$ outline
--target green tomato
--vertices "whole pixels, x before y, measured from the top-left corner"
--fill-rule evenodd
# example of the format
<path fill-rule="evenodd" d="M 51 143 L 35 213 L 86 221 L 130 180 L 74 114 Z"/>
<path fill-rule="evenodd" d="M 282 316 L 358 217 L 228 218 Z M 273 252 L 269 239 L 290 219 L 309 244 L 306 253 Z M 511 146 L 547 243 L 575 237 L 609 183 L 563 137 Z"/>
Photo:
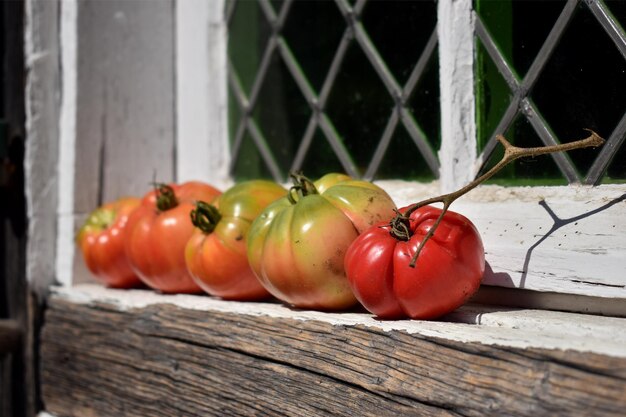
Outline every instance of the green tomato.
<path fill-rule="evenodd" d="M 366 181 L 354 180 L 343 174 L 329 174 L 314 183 L 301 176 L 294 177 L 296 183 L 287 196 L 272 203 L 256 218 L 249 231 L 247 243 L 248 259 L 252 269 L 268 292 L 284 302 L 295 307 L 328 310 L 337 310 L 351 307 L 357 302 L 345 274 L 344 257 L 348 247 L 362 231 L 372 225 L 394 216 L 395 205 L 387 193 L 379 187 Z"/>

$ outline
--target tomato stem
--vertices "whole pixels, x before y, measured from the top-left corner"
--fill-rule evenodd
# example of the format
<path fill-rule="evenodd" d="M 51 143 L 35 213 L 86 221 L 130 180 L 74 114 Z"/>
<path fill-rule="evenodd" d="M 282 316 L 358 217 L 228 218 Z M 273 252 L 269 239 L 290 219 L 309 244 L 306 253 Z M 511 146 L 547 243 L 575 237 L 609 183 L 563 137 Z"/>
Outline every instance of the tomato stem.
<path fill-rule="evenodd" d="M 393 225 L 404 220 L 396 220 L 401 216 L 409 218 L 412 213 L 421 207 L 438 202 L 443 204 L 442 212 L 437 220 L 424 237 L 413 256 L 409 265 L 411 267 L 415 267 L 417 259 L 427 241 L 432 237 L 448 209 L 453 202 L 493 176 L 507 165 L 517 159 L 525 157 L 561 152 L 590 147 L 598 147 L 604 144 L 605 140 L 590 129 L 584 129 L 592 134 L 584 139 L 556 145 L 526 148 L 514 146 L 502 135 L 497 135 L 496 138 L 500 144 L 504 147 L 504 156 L 498 163 L 487 172 L 465 186 L 454 192 L 427 199 L 419 202 L 413 205 L 403 214 L 398 213 L 391 222 L 392 230 L 391 235 L 401 240 L 405 240 L 394 234 Z"/>
<path fill-rule="evenodd" d="M 287 197 L 291 204 L 296 204 L 299 199 L 308 195 L 318 194 L 318 191 L 313 182 L 305 176 L 298 172 L 291 172 L 289 175 L 291 178 L 294 185 L 290 188 L 288 192 Z"/>
<path fill-rule="evenodd" d="M 410 221 L 409 217 L 404 215 L 395 208 L 396 216 L 391 220 L 390 225 L 391 227 L 390 234 L 395 238 L 402 241 L 408 241 L 413 234 L 410 228 Z"/>
<path fill-rule="evenodd" d="M 200 229 L 207 234 L 212 233 L 222 217 L 218 209 L 214 206 L 202 201 L 197 201 L 195 209 L 190 212 L 191 221 L 194 226 Z"/>
<path fill-rule="evenodd" d="M 154 184 L 156 196 L 156 206 L 159 211 L 166 211 L 175 207 L 178 205 L 178 201 L 175 195 L 175 193 L 172 187 L 166 184 L 162 183 L 155 183 Z"/>

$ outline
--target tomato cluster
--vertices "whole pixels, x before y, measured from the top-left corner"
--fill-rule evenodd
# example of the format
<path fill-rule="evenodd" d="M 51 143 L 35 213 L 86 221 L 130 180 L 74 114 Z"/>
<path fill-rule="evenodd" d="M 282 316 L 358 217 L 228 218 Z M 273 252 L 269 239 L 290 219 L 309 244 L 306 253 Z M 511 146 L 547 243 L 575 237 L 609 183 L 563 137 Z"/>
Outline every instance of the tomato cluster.
<path fill-rule="evenodd" d="M 359 303 L 376 316 L 383 318 L 436 318 L 453 310 L 465 302 L 478 289 L 484 270 L 484 250 L 478 232 L 469 220 L 459 214 L 427 206 L 417 210 L 397 209 L 389 195 L 375 184 L 332 173 L 314 182 L 301 175 L 292 175 L 294 185 L 288 190 L 276 183 L 263 180 L 253 180 L 234 185 L 223 193 L 208 184 L 197 182 L 178 184 L 158 184 L 141 199 L 125 198 L 104 205 L 92 213 L 78 234 L 77 241 L 89 270 L 106 285 L 118 288 L 129 288 L 144 285 L 164 293 L 205 293 L 229 300 L 258 300 L 274 297 L 293 307 L 326 310 L 347 309 Z M 434 232 L 423 248 L 419 245 L 432 228 Z M 419 251 L 415 265 L 409 261 Z"/>

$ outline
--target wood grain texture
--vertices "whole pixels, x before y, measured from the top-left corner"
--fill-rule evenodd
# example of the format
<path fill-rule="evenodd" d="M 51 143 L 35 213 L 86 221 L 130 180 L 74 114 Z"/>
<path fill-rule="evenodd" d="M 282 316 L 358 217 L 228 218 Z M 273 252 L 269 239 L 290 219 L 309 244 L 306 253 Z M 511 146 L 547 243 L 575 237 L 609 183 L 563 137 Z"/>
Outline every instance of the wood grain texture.
<path fill-rule="evenodd" d="M 286 415 L 294 416 L 331 415 L 385 416 L 390 415 L 463 415 L 468 416 L 501 415 L 622 415 L 626 405 L 626 358 L 579 351 L 508 347 L 450 340 L 363 325 L 340 325 L 324 320 L 300 320 L 294 310 L 294 318 L 245 314 L 228 311 L 189 309 L 170 304 L 154 304 L 139 308 L 125 309 L 107 301 L 78 303 L 54 295 L 50 300 L 42 336 L 42 389 L 46 410 L 58 416 Z"/>

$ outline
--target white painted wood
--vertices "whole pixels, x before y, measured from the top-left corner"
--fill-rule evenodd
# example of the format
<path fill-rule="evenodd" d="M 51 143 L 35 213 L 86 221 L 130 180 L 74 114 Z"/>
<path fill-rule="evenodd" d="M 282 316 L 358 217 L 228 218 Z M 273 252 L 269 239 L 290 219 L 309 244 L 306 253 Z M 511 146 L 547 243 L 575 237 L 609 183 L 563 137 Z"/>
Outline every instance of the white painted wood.
<path fill-rule="evenodd" d="M 177 139 L 177 180 L 181 182 L 194 179 L 206 181 L 222 189 L 231 184 L 228 172 L 229 151 L 227 118 L 226 27 L 224 16 L 224 1 L 194 2 L 177 0 L 176 5 L 176 35 Z"/>
<path fill-rule="evenodd" d="M 75 228 L 74 215 L 74 194 L 76 135 L 77 64 L 77 0 L 66 0 L 61 3 L 60 33 L 62 80 L 60 120 L 59 135 L 60 133 L 59 166 L 59 200 L 57 217 L 58 223 L 56 261 L 56 273 L 57 281 L 63 285 L 71 285 L 72 280 L 75 249 L 74 232 Z"/>
<path fill-rule="evenodd" d="M 438 5 L 438 44 L 440 71 L 441 134 L 442 140 L 439 152 L 441 188 L 443 192 L 451 192 L 470 182 L 475 175 L 474 168 L 476 157 L 476 145 L 474 51 L 474 22 L 471 0 L 439 0 Z"/>
<path fill-rule="evenodd" d="M 626 185 L 550 187 L 503 187 L 490 185 L 479 187 L 453 204 L 451 209 L 469 217 L 481 233 L 489 266 L 484 280 L 484 284 L 541 291 L 626 299 L 626 223 Z M 423 185 L 398 181 L 379 181 L 379 185 L 386 189 L 400 207 L 437 195 L 436 184 Z M 549 209 L 557 216 L 556 221 L 551 215 Z"/>
<path fill-rule="evenodd" d="M 27 76 L 25 97 L 26 113 L 26 152 L 24 165 L 28 223 L 28 234 L 26 276 L 31 288 L 40 295 L 46 294 L 49 285 L 54 282 L 58 191 L 58 168 L 57 164 L 59 149 L 59 77 L 58 2 L 27 0 L 25 4 L 25 67 Z"/>
<path fill-rule="evenodd" d="M 244 315 L 286 318 L 305 321 L 316 320 L 339 326 L 363 325 L 389 331 L 399 331 L 463 342 L 478 342 L 483 344 L 523 348 L 570 349 L 585 352 L 591 352 L 619 357 L 626 357 L 626 319 L 611 318 L 567 313 L 522 310 L 504 311 L 488 307 L 472 306 L 464 307 L 445 321 L 421 321 L 413 320 L 381 321 L 363 313 L 328 313 L 306 310 L 295 310 L 276 303 L 264 303 L 225 301 L 207 296 L 175 295 L 163 295 L 147 290 L 114 290 L 95 285 L 82 285 L 71 288 L 55 288 L 53 296 L 76 303 L 87 304 L 105 303 L 121 310 L 138 309 L 155 304 L 169 304 L 188 309 L 237 313 Z"/>
<path fill-rule="evenodd" d="M 172 0 L 152 0 L 148 2 L 111 0 L 113 1 L 78 2 L 78 59 L 76 149 L 76 182 L 75 209 L 77 214 L 86 213 L 94 209 L 99 203 L 127 195 L 142 195 L 150 188 L 155 176 L 158 181 L 170 181 L 174 179 L 174 126 L 175 122 L 174 43 L 174 12 Z"/>

